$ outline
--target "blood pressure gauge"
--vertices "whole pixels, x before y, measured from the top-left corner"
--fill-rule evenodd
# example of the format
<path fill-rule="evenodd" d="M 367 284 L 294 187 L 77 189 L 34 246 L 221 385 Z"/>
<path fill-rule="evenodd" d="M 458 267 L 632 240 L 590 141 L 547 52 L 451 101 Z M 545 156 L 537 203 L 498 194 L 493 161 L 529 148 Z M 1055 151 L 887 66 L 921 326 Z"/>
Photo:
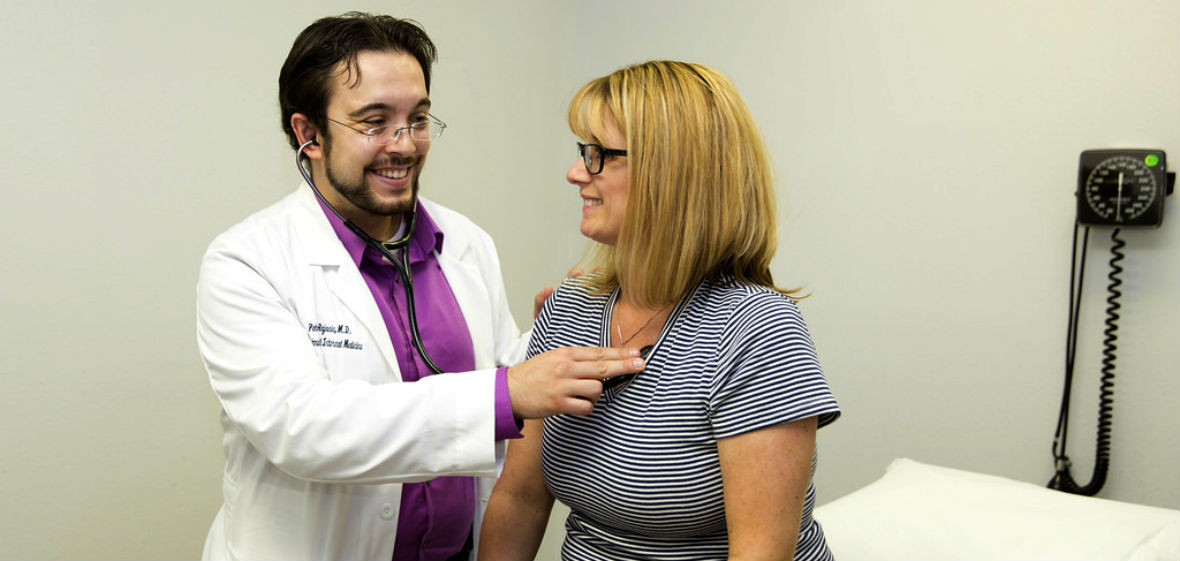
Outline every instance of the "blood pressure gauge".
<path fill-rule="evenodd" d="M 1147 226 L 1157 227 L 1162 223 L 1164 203 L 1168 185 L 1166 173 L 1165 152 L 1158 150 L 1128 149 L 1083 150 L 1080 160 L 1077 197 L 1078 201 L 1077 216 L 1080 223 L 1087 225 Z"/>

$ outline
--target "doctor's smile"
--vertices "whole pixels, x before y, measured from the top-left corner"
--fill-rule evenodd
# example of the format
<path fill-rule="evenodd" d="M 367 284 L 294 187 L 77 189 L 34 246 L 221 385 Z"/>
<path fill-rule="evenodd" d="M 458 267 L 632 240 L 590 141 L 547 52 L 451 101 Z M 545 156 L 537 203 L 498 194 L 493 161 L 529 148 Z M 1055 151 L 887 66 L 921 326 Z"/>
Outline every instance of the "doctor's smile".
<path fill-rule="evenodd" d="M 384 169 L 374 170 L 373 173 L 388 179 L 404 179 L 408 173 L 408 168 L 404 168 L 402 169 Z"/>
<path fill-rule="evenodd" d="M 410 177 L 412 171 L 416 172 L 420 168 L 419 165 L 421 158 L 415 157 L 400 159 L 392 163 L 383 163 L 369 167 L 369 173 L 377 176 L 379 180 L 383 180 L 382 183 L 388 184 L 392 183 L 398 187 L 405 187 L 408 183 L 400 181 Z"/>

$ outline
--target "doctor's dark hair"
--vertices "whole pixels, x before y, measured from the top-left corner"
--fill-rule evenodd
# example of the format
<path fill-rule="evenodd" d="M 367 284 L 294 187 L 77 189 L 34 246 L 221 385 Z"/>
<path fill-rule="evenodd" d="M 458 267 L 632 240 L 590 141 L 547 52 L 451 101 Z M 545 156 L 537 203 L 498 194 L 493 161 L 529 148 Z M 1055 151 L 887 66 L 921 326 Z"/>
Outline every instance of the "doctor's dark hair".
<path fill-rule="evenodd" d="M 431 67 L 437 57 L 436 47 L 419 24 L 411 20 L 357 12 L 349 12 L 342 15 L 319 19 L 302 31 L 296 39 L 279 74 L 279 102 L 283 129 L 292 147 L 298 149 L 299 143 L 291 124 L 292 114 L 303 113 L 320 132 L 327 129 L 326 110 L 335 74 L 342 70 L 348 74 L 351 83 L 356 84 L 361 78 L 357 57 L 361 51 L 393 52 L 410 54 L 417 60 L 423 72 L 427 93 L 431 82 Z"/>

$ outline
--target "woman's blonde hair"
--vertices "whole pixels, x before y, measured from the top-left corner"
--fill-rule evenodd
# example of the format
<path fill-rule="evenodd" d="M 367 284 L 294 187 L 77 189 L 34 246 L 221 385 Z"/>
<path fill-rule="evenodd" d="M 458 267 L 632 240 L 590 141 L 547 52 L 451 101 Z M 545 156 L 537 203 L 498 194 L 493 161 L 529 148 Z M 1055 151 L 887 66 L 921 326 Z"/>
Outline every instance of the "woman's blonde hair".
<path fill-rule="evenodd" d="M 628 298 L 638 305 L 654 307 L 682 299 L 705 277 L 727 273 L 740 282 L 759 284 L 793 296 L 795 291 L 775 288 L 769 266 L 777 247 L 776 214 L 772 170 L 761 136 L 747 108 L 734 86 L 720 72 L 703 65 L 672 61 L 653 61 L 630 66 L 589 82 L 575 94 L 568 108 L 570 130 L 586 141 L 600 143 L 605 128 L 614 123 L 626 140 L 628 172 L 628 202 L 616 247 L 594 243 L 590 252 L 591 266 L 603 270 L 590 281 L 595 291 L 609 291 L 619 284 L 626 287 Z"/>

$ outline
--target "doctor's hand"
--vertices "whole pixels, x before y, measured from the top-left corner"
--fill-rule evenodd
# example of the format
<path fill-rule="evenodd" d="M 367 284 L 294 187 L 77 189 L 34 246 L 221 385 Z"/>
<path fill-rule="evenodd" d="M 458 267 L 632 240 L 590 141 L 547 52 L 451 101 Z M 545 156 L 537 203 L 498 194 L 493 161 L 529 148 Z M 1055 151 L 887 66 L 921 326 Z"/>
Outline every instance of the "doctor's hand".
<path fill-rule="evenodd" d="M 534 302 L 534 321 L 538 317 L 545 301 L 551 296 L 554 291 L 553 287 L 547 285 L 535 295 Z"/>
<path fill-rule="evenodd" d="M 584 347 L 572 347 L 552 350 L 509 368 L 507 372 L 508 389 L 514 416 L 523 419 L 537 419 L 559 414 L 589 415 L 602 391 L 602 379 L 643 371 L 644 363 L 637 349 L 627 349 Z"/>

